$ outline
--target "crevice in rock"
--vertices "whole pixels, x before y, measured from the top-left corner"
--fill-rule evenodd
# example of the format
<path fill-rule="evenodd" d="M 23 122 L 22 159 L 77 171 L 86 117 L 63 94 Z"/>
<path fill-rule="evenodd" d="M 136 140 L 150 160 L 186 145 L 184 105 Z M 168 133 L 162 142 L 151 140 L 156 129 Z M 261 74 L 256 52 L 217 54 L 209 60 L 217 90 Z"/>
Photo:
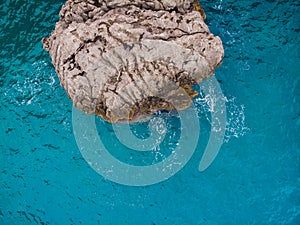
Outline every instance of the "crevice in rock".
<path fill-rule="evenodd" d="M 133 0 L 108 1 L 98 0 L 68 0 L 61 10 L 60 19 L 53 33 L 42 41 L 45 49 L 49 52 L 62 85 L 75 105 L 88 113 L 92 112 L 111 122 L 130 120 L 144 114 L 150 114 L 159 109 L 173 110 L 174 108 L 167 99 L 176 101 L 179 109 L 188 108 L 192 98 L 198 94 L 192 90 L 191 86 L 212 75 L 214 69 L 221 64 L 224 52 L 220 38 L 212 35 L 204 22 L 205 14 L 200 4 L 195 0 L 155 0 L 151 1 Z M 189 98 L 187 99 L 182 98 L 182 89 Z"/>

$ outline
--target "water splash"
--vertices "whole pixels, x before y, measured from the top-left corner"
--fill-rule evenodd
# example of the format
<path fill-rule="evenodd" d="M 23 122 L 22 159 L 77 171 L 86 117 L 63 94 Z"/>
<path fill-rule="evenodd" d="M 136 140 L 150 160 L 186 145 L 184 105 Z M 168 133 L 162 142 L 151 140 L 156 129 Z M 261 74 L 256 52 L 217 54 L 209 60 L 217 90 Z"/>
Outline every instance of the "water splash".
<path fill-rule="evenodd" d="M 238 138 L 243 136 L 247 134 L 250 130 L 251 129 L 247 127 L 246 122 L 245 110 L 245 106 L 242 104 L 237 103 L 236 97 L 232 97 L 234 98 L 227 99 L 226 103 L 227 111 L 228 112 L 226 129 L 224 141 L 227 142 L 232 138 Z"/>
<path fill-rule="evenodd" d="M 10 103 L 19 106 L 17 107 L 30 105 L 34 103 L 41 103 L 41 97 L 45 93 L 49 92 L 53 92 L 55 88 L 55 74 L 51 70 L 44 69 L 50 67 L 49 63 L 42 61 L 38 61 L 32 64 L 26 63 L 19 69 L 17 73 L 10 77 L 7 82 L 8 84 L 4 91 L 3 95 L 7 98 Z"/>
<path fill-rule="evenodd" d="M 238 138 L 246 135 L 250 128 L 247 127 L 246 122 L 245 110 L 245 106 L 237 101 L 236 97 L 232 97 L 230 98 L 224 97 L 224 101 L 226 102 L 227 118 L 225 135 L 224 142 L 228 143 L 230 139 L 234 138 Z M 204 95 L 202 92 L 193 100 L 197 109 L 199 117 L 204 118 L 213 128 L 217 128 L 216 124 L 212 124 L 211 117 L 211 113 L 218 109 L 215 105 L 216 100 L 213 93 L 213 89 L 209 89 L 209 94 Z"/>

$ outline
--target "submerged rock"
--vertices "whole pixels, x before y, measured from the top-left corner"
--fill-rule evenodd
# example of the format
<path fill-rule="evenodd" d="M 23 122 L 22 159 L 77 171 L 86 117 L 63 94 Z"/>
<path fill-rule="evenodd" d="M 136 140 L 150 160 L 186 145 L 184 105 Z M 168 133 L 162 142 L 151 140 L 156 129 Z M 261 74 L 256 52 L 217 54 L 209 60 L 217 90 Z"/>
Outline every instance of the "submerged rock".
<path fill-rule="evenodd" d="M 139 120 L 143 116 L 151 114 L 160 109 L 171 110 L 175 109 L 182 110 L 190 106 L 191 100 L 198 93 L 191 90 L 191 86 L 202 81 L 203 79 L 213 75 L 215 68 L 221 64 L 224 52 L 220 38 L 211 34 L 207 26 L 204 22 L 205 16 L 204 12 L 197 0 L 155 0 L 151 1 L 133 0 L 113 0 L 109 1 L 97 0 L 68 0 L 60 12 L 60 19 L 57 23 L 55 29 L 50 36 L 42 40 L 44 49 L 49 51 L 54 66 L 63 86 L 76 107 L 88 113 L 95 113 L 111 123 L 126 120 Z"/>

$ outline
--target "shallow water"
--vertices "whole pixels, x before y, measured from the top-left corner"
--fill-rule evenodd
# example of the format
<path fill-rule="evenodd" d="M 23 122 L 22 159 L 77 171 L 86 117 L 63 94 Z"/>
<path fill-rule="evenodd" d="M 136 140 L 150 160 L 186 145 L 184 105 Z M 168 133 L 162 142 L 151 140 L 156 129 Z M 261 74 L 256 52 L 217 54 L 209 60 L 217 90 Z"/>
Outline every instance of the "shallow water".
<path fill-rule="evenodd" d="M 222 66 L 216 70 L 216 75 L 225 96 L 227 112 L 227 124 L 224 142 L 216 159 L 206 171 L 199 172 L 198 167 L 210 134 L 213 98 L 202 94 L 194 99 L 201 128 L 197 147 L 191 159 L 182 170 L 166 181 L 146 187 L 133 187 L 121 185 L 105 179 L 94 171 L 83 158 L 75 140 L 72 123 L 72 105 L 60 84 L 48 55 L 42 48 L 40 40 L 54 29 L 59 10 L 64 1 L 53 1 L 5 0 L 1 3 L 0 60 L 0 135 L 0 225 L 17 224 L 179 224 L 300 224 L 299 155 L 300 98 L 299 77 L 300 71 L 299 58 L 300 4 L 296 1 L 201 1 L 208 17 L 206 21 L 212 32 L 222 38 L 225 50 L 225 56 Z M 166 135 L 164 142 L 148 153 L 138 154 L 123 146 L 117 140 L 111 126 L 97 117 L 96 121 L 99 135 L 115 157 L 128 163 L 139 165 L 151 165 L 162 160 L 172 153 L 180 134 L 177 114 L 162 113 L 158 116 L 167 118 L 166 131 L 157 129 Z M 134 125 L 131 131 L 141 138 L 149 136 L 146 124 Z"/>

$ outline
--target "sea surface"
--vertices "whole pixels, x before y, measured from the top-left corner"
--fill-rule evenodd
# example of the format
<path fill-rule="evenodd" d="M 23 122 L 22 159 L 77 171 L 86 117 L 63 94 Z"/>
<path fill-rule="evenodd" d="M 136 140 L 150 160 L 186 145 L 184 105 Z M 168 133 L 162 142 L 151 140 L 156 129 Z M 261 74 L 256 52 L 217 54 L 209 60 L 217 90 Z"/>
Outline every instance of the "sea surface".
<path fill-rule="evenodd" d="M 83 157 L 75 139 L 72 103 L 61 86 L 48 53 L 42 49 L 41 38 L 50 34 L 59 18 L 58 13 L 64 1 L 60 0 L 35 1 L 31 0 L 1 0 L 0 7 L 0 209 L 0 225 L 7 225 L 76 225 L 117 224 L 140 225 L 225 225 L 300 224 L 300 46 L 300 2 L 279 0 L 271 1 L 236 1 L 232 0 L 200 1 L 207 15 L 206 22 L 213 33 L 221 37 L 225 50 L 223 64 L 216 71 L 215 75 L 224 95 L 227 115 L 224 142 L 215 160 L 206 170 L 199 172 L 198 167 L 211 131 L 211 118 L 213 95 L 200 93 L 194 101 L 201 130 L 190 129 L 190 134 L 199 132 L 199 139 L 192 157 L 180 171 L 165 181 L 147 186 L 133 186 L 123 185 L 105 178 L 94 171 Z M 180 119 L 176 113 L 161 112 L 154 115 L 167 121 L 162 129 L 166 136 L 164 142 L 148 152 L 136 152 L 125 147 L 117 139 L 111 125 L 99 118 L 95 118 L 98 135 L 112 155 L 128 164 L 139 165 L 150 165 L 162 161 L 175 151 L 180 134 Z M 141 139 L 149 137 L 148 122 L 131 125 L 132 133 Z"/>

